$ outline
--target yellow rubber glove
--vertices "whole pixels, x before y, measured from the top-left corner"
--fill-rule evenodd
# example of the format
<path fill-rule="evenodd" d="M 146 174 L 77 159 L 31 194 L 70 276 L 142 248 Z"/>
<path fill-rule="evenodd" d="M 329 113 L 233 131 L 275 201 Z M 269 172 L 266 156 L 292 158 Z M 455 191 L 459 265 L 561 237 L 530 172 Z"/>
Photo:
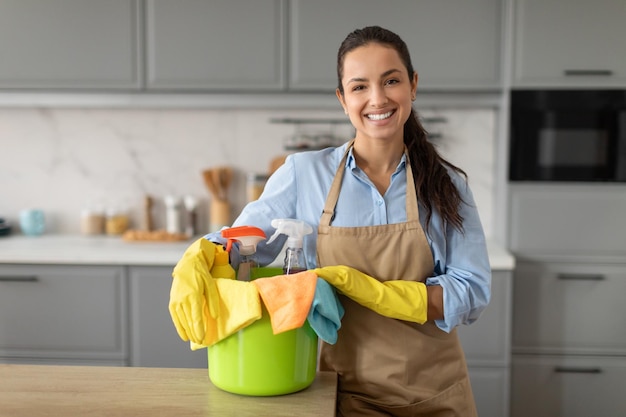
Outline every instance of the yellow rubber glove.
<path fill-rule="evenodd" d="M 219 295 L 215 281 L 210 273 L 213 264 L 217 245 L 203 238 L 201 238 L 189 246 L 173 270 L 173 279 L 170 292 L 169 311 L 176 329 L 182 340 L 197 343 L 202 343 L 205 337 L 209 316 L 215 319 L 219 316 Z"/>
<path fill-rule="evenodd" d="M 222 340 L 244 328 L 262 317 L 261 299 L 258 291 L 255 285 L 251 282 L 245 282 L 227 278 L 215 278 L 215 281 L 219 295 L 220 314 L 218 318 L 205 317 L 206 323 L 206 332 L 202 343 L 189 342 L 192 350 L 196 350 L 210 346 Z"/>
<path fill-rule="evenodd" d="M 329 267 L 318 268 L 313 270 L 318 276 L 334 286 L 337 290 L 358 303 L 384 316 L 397 319 L 414 322 L 421 324 L 425 323 L 427 319 L 427 292 L 426 285 L 420 282 L 397 280 L 382 282 L 353 268 L 346 266 L 327 266 Z"/>

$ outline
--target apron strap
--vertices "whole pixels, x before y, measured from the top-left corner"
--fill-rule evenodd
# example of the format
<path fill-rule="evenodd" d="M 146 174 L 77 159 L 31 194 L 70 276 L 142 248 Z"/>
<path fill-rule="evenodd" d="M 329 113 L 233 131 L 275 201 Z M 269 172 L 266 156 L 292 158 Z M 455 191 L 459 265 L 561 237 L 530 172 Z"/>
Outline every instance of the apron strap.
<path fill-rule="evenodd" d="M 347 157 L 354 144 L 354 138 L 348 144 L 337 170 L 329 191 L 320 220 L 320 226 L 330 226 L 335 216 L 335 209 L 338 199 L 344 174 Z M 407 222 L 419 221 L 419 211 L 417 198 L 409 155 L 405 146 L 406 192 L 406 204 Z"/>

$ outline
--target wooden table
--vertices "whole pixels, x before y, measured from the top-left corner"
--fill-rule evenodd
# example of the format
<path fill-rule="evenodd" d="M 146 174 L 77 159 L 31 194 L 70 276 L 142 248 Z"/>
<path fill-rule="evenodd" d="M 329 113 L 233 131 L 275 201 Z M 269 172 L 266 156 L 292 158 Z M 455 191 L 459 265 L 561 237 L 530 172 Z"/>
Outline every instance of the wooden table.
<path fill-rule="evenodd" d="M 311 386 L 297 393 L 271 397 L 251 397 L 227 393 L 215 387 L 209 380 L 207 370 L 201 369 L 147 368 L 123 367 L 27 365 L 10 365 L 0 364 L 0 415 L 15 417 L 61 416 L 65 417 L 130 416 L 144 417 L 173 416 L 179 417 L 194 416 L 270 416 L 274 417 L 289 416 L 334 416 L 337 384 L 336 373 L 320 372 Z"/>

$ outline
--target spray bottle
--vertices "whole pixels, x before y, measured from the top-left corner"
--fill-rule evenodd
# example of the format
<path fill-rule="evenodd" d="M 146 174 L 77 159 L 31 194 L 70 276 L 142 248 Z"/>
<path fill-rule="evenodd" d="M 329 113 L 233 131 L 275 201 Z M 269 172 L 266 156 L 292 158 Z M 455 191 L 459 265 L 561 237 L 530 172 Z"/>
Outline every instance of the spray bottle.
<path fill-rule="evenodd" d="M 240 258 L 240 262 L 237 273 L 237 280 L 244 281 L 250 281 L 250 276 L 251 269 L 258 266 L 256 258 L 257 243 L 267 238 L 262 229 L 252 226 L 239 226 L 222 230 L 221 235 L 228 240 L 226 251 L 230 252 L 233 240 L 240 243 L 239 250 Z"/>
<path fill-rule="evenodd" d="M 277 230 L 270 238 L 267 243 L 270 243 L 281 234 L 288 236 L 283 269 L 284 274 L 293 274 L 307 270 L 306 260 L 304 255 L 303 246 L 303 239 L 305 235 L 312 233 L 313 230 L 311 226 L 303 221 L 294 219 L 275 219 L 270 223 Z"/>

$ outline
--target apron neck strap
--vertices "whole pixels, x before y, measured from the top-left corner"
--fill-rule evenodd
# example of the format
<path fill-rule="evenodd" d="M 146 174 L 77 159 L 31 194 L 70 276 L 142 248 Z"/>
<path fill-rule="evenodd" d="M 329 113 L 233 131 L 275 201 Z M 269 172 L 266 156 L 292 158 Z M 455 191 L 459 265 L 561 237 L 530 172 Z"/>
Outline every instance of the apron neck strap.
<path fill-rule="evenodd" d="M 354 144 L 354 138 L 348 144 L 337 170 L 327 197 L 320 221 L 320 226 L 330 226 L 335 216 L 335 209 L 338 199 L 345 170 L 345 166 L 348 155 Z M 419 221 L 419 212 L 417 198 L 409 156 L 405 145 L 404 152 L 406 156 L 405 160 L 406 178 L 406 203 L 407 221 Z"/>

